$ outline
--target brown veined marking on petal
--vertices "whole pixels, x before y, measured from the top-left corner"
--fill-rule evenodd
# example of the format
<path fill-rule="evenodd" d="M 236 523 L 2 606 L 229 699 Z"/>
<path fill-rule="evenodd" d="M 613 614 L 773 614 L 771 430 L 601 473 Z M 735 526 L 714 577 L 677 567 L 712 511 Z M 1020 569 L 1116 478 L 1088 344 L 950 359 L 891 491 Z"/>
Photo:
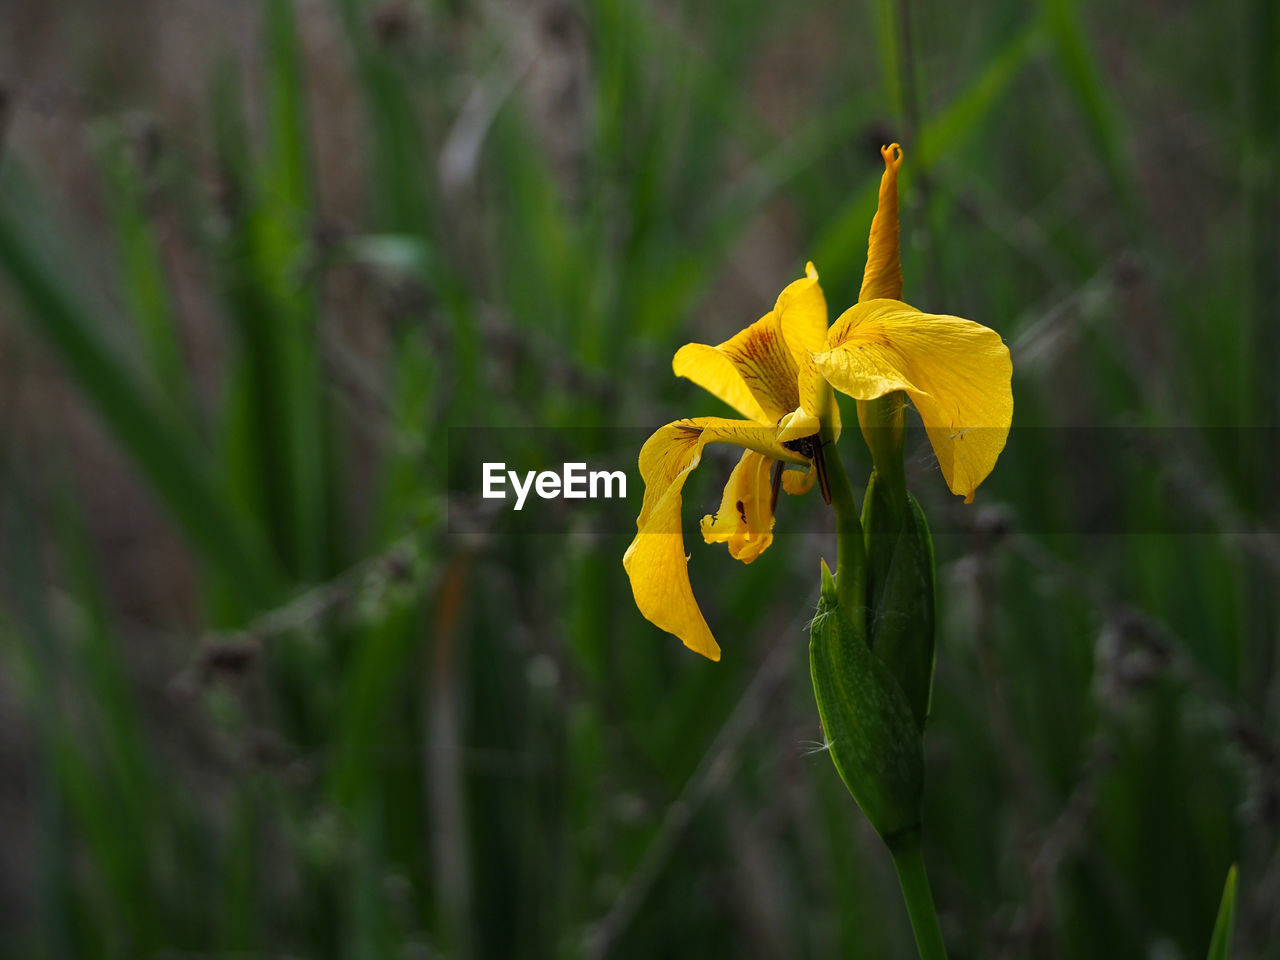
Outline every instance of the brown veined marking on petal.
<path fill-rule="evenodd" d="M 722 353 L 734 364 L 754 397 L 767 414 L 776 420 L 799 406 L 798 381 L 798 368 L 772 313 L 758 321 L 738 336 L 720 346 Z"/>
<path fill-rule="evenodd" d="M 866 345 L 874 345 L 896 350 L 894 343 L 887 333 L 875 327 L 874 322 L 864 323 L 871 315 L 865 312 L 861 313 L 855 312 L 855 308 L 850 308 L 831 327 L 828 336 L 828 347 L 835 347 L 855 338 L 861 351 Z"/>
<path fill-rule="evenodd" d="M 681 430 L 690 435 L 691 442 L 700 442 L 707 431 L 711 431 L 711 438 L 708 443 L 725 443 L 754 451 L 768 458 L 799 464 L 803 462 L 801 455 L 790 450 L 777 441 L 777 428 L 760 422 L 729 420 L 712 418 L 689 418 L 667 425 Z M 642 472 L 643 476 L 644 449 L 642 449 Z"/>
<path fill-rule="evenodd" d="M 707 390 L 750 420 L 763 423 L 768 419 L 739 370 L 719 346 L 691 343 L 681 347 L 673 359 L 673 372 L 678 376 L 687 378 Z"/>

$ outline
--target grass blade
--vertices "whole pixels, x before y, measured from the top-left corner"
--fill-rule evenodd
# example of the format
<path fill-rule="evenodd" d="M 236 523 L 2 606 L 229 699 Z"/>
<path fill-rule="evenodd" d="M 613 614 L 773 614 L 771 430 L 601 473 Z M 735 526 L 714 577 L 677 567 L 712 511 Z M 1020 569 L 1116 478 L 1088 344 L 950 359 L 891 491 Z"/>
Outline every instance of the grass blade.
<path fill-rule="evenodd" d="M 1237 880 L 1237 868 L 1233 864 L 1228 872 L 1208 954 L 1208 960 L 1229 960 L 1234 918 Z"/>
<path fill-rule="evenodd" d="M 268 605 L 277 594 L 278 578 L 255 535 L 214 489 L 207 467 L 185 428 L 148 396 L 126 364 L 117 357 L 93 324 L 90 312 L 72 297 L 53 268 L 42 259 L 25 229 L 30 219 L 17 220 L 12 211 L 11 192 L 20 188 L 11 177 L 0 187 L 0 268 L 27 309 L 24 313 L 36 332 L 50 343 L 93 408 L 165 502 L 178 525 L 210 564 L 226 574 L 244 600 L 254 605 Z"/>
<path fill-rule="evenodd" d="M 929 171 L 942 157 L 956 149 L 956 145 L 970 132 L 977 129 L 980 121 L 994 105 L 1001 94 L 1008 90 L 1040 40 L 1042 29 L 1038 20 L 1023 28 L 990 62 L 979 76 L 945 109 L 922 125 L 915 148 L 909 156 L 900 179 L 903 195 L 909 194 L 911 175 L 918 176 Z M 855 274 L 853 268 L 862 261 L 868 228 L 875 211 L 880 175 L 878 169 L 843 206 L 834 212 L 827 227 L 815 244 L 815 262 L 824 275 Z"/>

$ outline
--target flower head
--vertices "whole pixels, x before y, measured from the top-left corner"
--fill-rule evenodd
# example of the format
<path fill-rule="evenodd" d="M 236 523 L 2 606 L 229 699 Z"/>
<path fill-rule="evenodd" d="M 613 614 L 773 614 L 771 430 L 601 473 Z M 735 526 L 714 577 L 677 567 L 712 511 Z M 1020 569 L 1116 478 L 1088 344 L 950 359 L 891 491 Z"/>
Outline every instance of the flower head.
<path fill-rule="evenodd" d="M 707 543 L 725 543 L 732 557 L 750 564 L 770 545 L 778 490 L 797 495 L 811 490 L 821 466 L 821 445 L 814 442 L 827 388 L 812 360 L 813 353 L 826 347 L 827 308 L 813 264 L 807 264 L 806 276 L 785 287 L 771 312 L 720 345 L 688 344 L 678 351 L 673 361 L 674 372 L 695 382 L 738 411 L 746 419 L 698 418 L 676 421 L 658 430 L 643 446 L 638 463 L 646 491 L 635 537 L 623 558 L 638 608 L 649 621 L 680 638 L 688 647 L 716 661 L 720 650 L 692 594 L 681 526 L 682 489 L 686 478 L 700 464 L 703 447 L 711 443 L 730 443 L 745 450 L 726 483 L 719 510 L 701 520 L 701 531 Z"/>
<path fill-rule="evenodd" d="M 972 321 L 952 316 L 925 313 L 901 301 L 902 287 L 898 238 L 897 174 L 903 157 L 896 143 L 881 150 L 885 163 L 878 208 L 870 234 L 868 256 L 859 303 L 844 312 L 828 330 L 825 348 L 814 356 L 814 363 L 831 386 L 861 401 L 870 401 L 898 391 L 906 393 L 919 413 L 949 489 L 971 502 L 976 488 L 988 476 L 1005 444 L 1012 417 L 1011 362 L 1008 349 L 995 331 Z"/>
<path fill-rule="evenodd" d="M 919 412 L 950 489 L 970 501 L 1005 444 L 1012 414 L 1010 354 L 997 333 L 968 319 L 920 312 L 902 301 L 897 186 L 902 150 L 895 144 L 882 150 L 885 166 L 859 301 L 828 328 L 826 303 L 811 262 L 804 277 L 786 286 L 769 313 L 720 345 L 687 344 L 673 358 L 673 372 L 697 383 L 740 413 L 743 420 L 704 417 L 677 421 L 661 428 L 643 445 L 638 462 L 646 490 L 635 536 L 623 559 L 638 608 L 647 619 L 714 661 L 720 650 L 692 594 L 681 528 L 682 487 L 709 443 L 732 443 L 744 450 L 725 487 L 718 511 L 701 519 L 701 533 L 707 543 L 725 543 L 732 557 L 750 564 L 770 545 L 778 492 L 803 494 L 820 481 L 825 499 L 831 502 L 824 469 L 824 444 L 839 437 L 839 416 L 830 391 L 833 387 L 859 400 L 860 417 L 865 404 L 899 392 L 910 398 Z"/>

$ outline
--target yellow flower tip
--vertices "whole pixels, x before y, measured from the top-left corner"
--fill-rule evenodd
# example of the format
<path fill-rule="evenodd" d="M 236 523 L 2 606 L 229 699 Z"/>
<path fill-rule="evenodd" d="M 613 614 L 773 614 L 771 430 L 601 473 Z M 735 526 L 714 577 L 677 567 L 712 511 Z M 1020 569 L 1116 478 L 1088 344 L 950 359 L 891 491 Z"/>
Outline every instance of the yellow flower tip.
<path fill-rule="evenodd" d="M 868 252 L 859 301 L 885 298 L 901 300 L 903 287 L 899 251 L 899 212 L 897 174 L 903 158 L 900 146 L 895 143 L 880 149 L 886 167 L 881 179 L 876 213 L 873 218 L 868 241 Z"/>
<path fill-rule="evenodd" d="M 805 271 L 806 277 L 813 280 L 818 280 L 819 276 L 813 261 L 807 261 Z"/>
<path fill-rule="evenodd" d="M 967 505 L 972 504 L 974 501 L 975 491 L 970 491 L 965 497 L 963 502 Z"/>

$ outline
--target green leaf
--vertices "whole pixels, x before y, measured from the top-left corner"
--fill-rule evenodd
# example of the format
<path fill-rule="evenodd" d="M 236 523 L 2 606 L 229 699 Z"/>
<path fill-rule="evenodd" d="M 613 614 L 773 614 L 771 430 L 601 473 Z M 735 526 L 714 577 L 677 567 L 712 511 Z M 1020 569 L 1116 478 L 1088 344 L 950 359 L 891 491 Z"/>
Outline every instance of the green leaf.
<path fill-rule="evenodd" d="M 38 254 L 30 231 L 33 218 L 14 215 L 15 195 L 27 188 L 11 173 L 0 186 L 0 274 L 7 276 L 34 330 L 53 347 L 75 382 L 100 418 L 155 488 L 186 535 L 212 566 L 223 572 L 248 604 L 265 607 L 278 597 L 279 580 L 254 529 L 244 523 L 217 492 L 202 453 L 192 441 L 191 431 L 143 389 L 133 370 L 110 348 L 88 309 L 70 294 L 64 275 Z"/>
<path fill-rule="evenodd" d="M 1208 954 L 1208 960 L 1229 960 L 1235 905 L 1237 877 L 1237 867 L 1233 864 L 1228 872 Z"/>
<path fill-rule="evenodd" d="M 1105 164 L 1112 182 L 1131 216 L 1137 213 L 1136 179 L 1125 136 L 1126 129 L 1108 85 L 1102 76 L 1086 36 L 1079 23 L 1076 5 L 1068 0 L 1044 0 L 1046 27 L 1066 90 L 1074 97 Z"/>
<path fill-rule="evenodd" d="M 975 130 L 1003 93 L 1010 88 L 1042 37 L 1042 25 L 1036 20 L 1014 36 L 964 92 L 922 126 L 915 145 L 908 145 L 909 153 L 900 178 L 900 189 L 906 194 L 911 177 L 926 173 L 944 156 L 953 151 L 961 140 Z M 871 221 L 876 209 L 880 177 L 879 169 L 833 213 L 826 228 L 816 241 L 814 261 L 822 271 L 833 274 L 851 270 L 862 258 Z"/>
<path fill-rule="evenodd" d="M 140 336 L 152 376 L 160 390 L 183 410 L 194 410 L 188 374 L 179 335 L 180 327 L 168 281 L 164 257 L 148 211 L 147 184 L 129 140 L 121 129 L 111 129 L 101 148 L 99 162 L 106 183 L 104 192 L 114 234 L 122 290 Z"/>

